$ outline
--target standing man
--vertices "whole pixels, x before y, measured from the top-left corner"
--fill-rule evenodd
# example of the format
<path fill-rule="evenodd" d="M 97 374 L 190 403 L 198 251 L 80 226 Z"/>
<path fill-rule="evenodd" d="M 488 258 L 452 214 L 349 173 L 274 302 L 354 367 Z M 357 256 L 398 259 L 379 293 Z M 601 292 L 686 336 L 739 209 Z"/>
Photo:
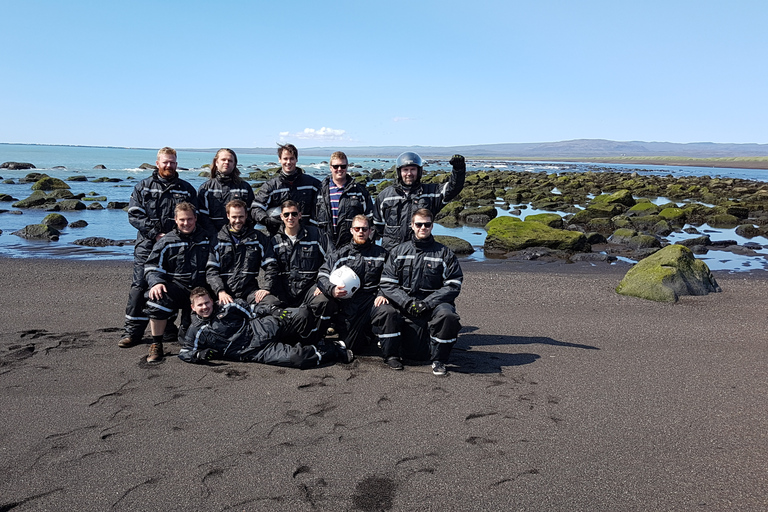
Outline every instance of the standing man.
<path fill-rule="evenodd" d="M 237 157 L 233 149 L 223 148 L 217 151 L 210 168 L 211 178 L 200 186 L 198 193 L 200 205 L 199 214 L 208 218 L 213 230 L 212 239 L 227 222 L 225 206 L 228 202 L 237 199 L 243 201 L 250 207 L 254 199 L 254 193 L 251 185 L 240 177 L 240 171 L 237 167 Z"/>
<path fill-rule="evenodd" d="M 206 267 L 206 278 L 221 305 L 230 303 L 237 299 L 241 299 L 251 304 L 257 303 L 270 293 L 277 271 L 277 267 L 272 248 L 268 237 L 260 231 L 256 229 L 248 215 L 247 204 L 238 198 L 227 203 L 225 209 L 229 223 L 221 228 L 218 233 Z M 261 287 L 258 281 L 260 268 L 264 270 L 264 280 Z"/>
<path fill-rule="evenodd" d="M 338 151 L 332 154 L 330 160 L 330 175 L 323 180 L 316 201 L 315 214 L 312 220 L 318 227 L 330 237 L 334 247 L 339 248 L 346 245 L 352 238 L 351 229 L 352 219 L 357 215 L 363 215 L 371 218 L 373 214 L 373 204 L 365 186 L 356 182 L 347 172 L 349 163 L 345 153 Z"/>
<path fill-rule="evenodd" d="M 184 202 L 176 206 L 175 211 L 176 228 L 161 239 L 154 247 L 146 263 L 145 274 L 149 289 L 146 310 L 150 325 L 153 342 L 150 346 L 147 363 L 159 363 L 163 357 L 163 339 L 169 319 L 175 318 L 178 310 L 182 310 L 180 334 L 183 337 L 189 325 L 190 317 L 189 293 L 193 288 L 205 285 L 205 269 L 210 249 L 207 233 L 197 225 L 197 212 L 192 204 Z"/>
<path fill-rule="evenodd" d="M 370 219 L 364 215 L 357 215 L 352 220 L 351 234 L 352 240 L 348 243 L 331 252 L 318 273 L 318 288 L 327 299 L 335 302 L 339 312 L 337 326 L 340 337 L 348 347 L 359 353 L 362 349 L 365 352 L 374 347 L 369 346 L 372 308 L 389 302 L 379 291 L 380 279 L 387 255 L 387 251 L 371 241 Z M 330 275 L 338 268 L 345 265 L 351 268 L 360 279 L 361 287 L 354 295 L 348 298 L 349 290 L 345 290 L 343 286 L 335 286 L 330 281 Z"/>
<path fill-rule="evenodd" d="M 340 344 L 292 345 L 278 341 L 292 330 L 293 315 L 307 308 L 287 310 L 274 309 L 258 306 L 253 312 L 241 299 L 222 305 L 215 304 L 204 287 L 192 289 L 190 296 L 192 314 L 192 324 L 186 335 L 179 357 L 184 361 L 192 363 L 203 363 L 212 359 L 218 359 L 253 362 L 304 369 L 331 362 L 351 363 L 354 354 Z"/>
<path fill-rule="evenodd" d="M 157 168 L 152 175 L 136 184 L 130 198 L 128 213 L 129 222 L 138 230 L 134 251 L 134 266 L 133 277 L 126 309 L 124 333 L 118 344 L 122 349 L 140 343 L 149 320 L 144 311 L 146 303 L 145 294 L 148 287 L 145 278 L 145 264 L 155 244 L 174 228 L 175 207 L 182 202 L 188 202 L 197 207 L 197 195 L 193 186 L 178 177 L 177 169 L 177 154 L 173 148 L 165 147 L 158 151 L 156 164 Z"/>
<path fill-rule="evenodd" d="M 396 160 L 396 183 L 382 190 L 376 198 L 374 212 L 374 224 L 377 233 L 382 239 L 382 246 L 389 251 L 399 244 L 408 240 L 411 236 L 410 219 L 416 210 L 424 208 L 429 209 L 434 217 L 443 207 L 460 193 L 463 187 L 466 173 L 466 164 L 463 155 L 454 155 L 449 162 L 453 169 L 448 181 L 442 184 L 422 184 L 423 164 L 421 157 L 413 152 L 404 152 Z"/>
<path fill-rule="evenodd" d="M 373 328 L 379 338 L 385 362 L 394 370 L 403 370 L 402 357 L 423 360 L 429 357 L 434 375 L 443 376 L 447 374 L 445 365 L 454 346 L 461 326 L 454 302 L 460 292 L 463 276 L 458 260 L 450 249 L 435 241 L 432 235 L 433 215 L 428 209 L 419 209 L 413 215 L 411 223 L 412 239 L 397 246 L 390 252 L 381 277 L 380 291 L 390 302 L 375 307 L 372 320 Z"/>
<path fill-rule="evenodd" d="M 281 167 L 279 174 L 264 183 L 255 195 L 251 213 L 254 221 L 265 226 L 271 235 L 275 235 L 282 225 L 281 219 L 270 216 L 267 212 L 273 208 L 278 207 L 286 201 L 291 200 L 298 204 L 304 224 L 308 224 L 311 220 L 314 213 L 316 197 L 321 184 L 319 180 L 304 173 L 302 169 L 296 166 L 298 158 L 298 150 L 293 144 L 279 145 L 277 153 Z"/>

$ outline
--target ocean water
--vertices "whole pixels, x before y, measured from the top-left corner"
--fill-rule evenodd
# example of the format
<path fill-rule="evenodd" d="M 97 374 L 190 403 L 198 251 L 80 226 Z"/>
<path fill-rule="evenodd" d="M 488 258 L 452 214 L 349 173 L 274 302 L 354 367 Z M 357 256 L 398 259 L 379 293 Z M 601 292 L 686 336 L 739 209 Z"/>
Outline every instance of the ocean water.
<path fill-rule="evenodd" d="M 143 163 L 155 164 L 157 149 L 19 145 L 0 144 L 0 163 L 9 161 L 28 162 L 35 165 L 35 170 L 16 170 L 0 169 L 0 193 L 22 199 L 31 195 L 31 184 L 18 184 L 18 180 L 32 171 L 63 179 L 73 176 L 85 176 L 89 182 L 68 182 L 74 194 L 83 193 L 93 196 L 105 196 L 108 201 L 100 201 L 104 207 L 110 201 L 128 201 L 135 183 L 152 172 L 138 168 Z M 83 228 L 63 228 L 58 242 L 29 241 L 10 234 L 28 225 L 39 223 L 49 212 L 33 209 L 15 209 L 9 203 L 0 203 L 0 210 L 11 210 L 0 214 L 0 256 L 21 258 L 132 259 L 133 247 L 129 243 L 122 247 L 90 248 L 72 244 L 75 240 L 94 236 L 130 241 L 135 240 L 136 230 L 128 223 L 126 211 L 109 209 L 60 212 L 71 222 L 84 219 L 89 225 Z M 619 171 L 678 176 L 704 175 L 768 181 L 768 170 L 665 166 L 643 166 L 546 162 L 478 161 L 469 160 L 468 170 L 497 169 L 501 170 L 558 173 L 606 169 Z M 714 270 L 738 271 L 768 269 L 768 260 L 762 256 L 740 256 L 724 251 L 712 251 L 700 257 Z M 199 176 L 203 165 L 211 163 L 215 152 L 195 151 L 179 151 L 178 159 L 181 177 L 197 188 L 207 179 Z M 449 228 L 437 224 L 433 233 L 457 236 L 470 242 L 477 249 L 470 259 L 484 260 L 482 248 L 486 233 L 482 227 L 468 226 Z M 252 170 L 277 167 L 277 156 L 239 153 L 239 167 L 245 175 Z M 299 165 L 307 172 L 321 179 L 328 175 L 327 156 L 300 156 Z M 748 240 L 736 236 L 732 230 L 719 230 L 701 226 L 699 230 L 710 235 L 713 240 L 737 240 L 741 244 L 747 241 L 768 247 L 768 239 L 758 237 Z M 350 158 L 350 164 L 361 166 L 356 170 L 387 169 L 395 162 L 393 158 Z M 118 183 L 96 183 L 91 180 L 100 177 L 117 178 L 123 180 Z M 432 163 L 426 168 L 430 170 L 449 169 L 447 161 L 436 164 Z M 517 214 L 521 219 L 541 211 L 528 208 Z M 513 215 L 509 210 L 497 206 L 498 215 Z M 671 241 L 694 235 L 674 234 L 669 237 Z M 93 169 L 98 165 L 105 165 L 106 170 Z M 16 184 L 1 183 L 11 178 Z M 764 247 L 759 253 L 768 255 Z"/>

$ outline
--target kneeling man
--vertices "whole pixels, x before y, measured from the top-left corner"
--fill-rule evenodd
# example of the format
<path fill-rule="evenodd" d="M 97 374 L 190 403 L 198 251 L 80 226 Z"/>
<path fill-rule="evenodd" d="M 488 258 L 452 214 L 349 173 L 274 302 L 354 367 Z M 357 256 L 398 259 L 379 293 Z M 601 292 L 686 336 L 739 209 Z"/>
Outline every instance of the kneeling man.
<path fill-rule="evenodd" d="M 380 281 L 380 291 L 390 302 L 374 308 L 372 319 L 373 329 L 379 339 L 385 361 L 392 369 L 403 370 L 402 357 L 419 360 L 431 359 L 433 374 L 440 376 L 448 374 L 445 365 L 454 346 L 461 326 L 454 302 L 461 289 L 463 274 L 457 259 L 451 250 L 434 240 L 432 235 L 433 215 L 428 209 L 420 209 L 413 213 L 411 223 L 412 239 L 393 248 L 385 264 Z"/>
<path fill-rule="evenodd" d="M 353 359 L 353 354 L 343 346 L 331 343 L 314 345 L 288 344 L 279 342 L 280 337 L 291 334 L 305 327 L 310 316 L 306 307 L 286 309 L 263 305 L 249 307 L 241 298 L 220 306 L 214 303 L 207 289 L 199 286 L 191 292 L 190 299 L 193 316 L 192 323 L 187 332 L 179 357 L 186 362 L 199 363 L 212 359 L 253 362 L 304 369 L 337 361 L 349 364 Z"/>

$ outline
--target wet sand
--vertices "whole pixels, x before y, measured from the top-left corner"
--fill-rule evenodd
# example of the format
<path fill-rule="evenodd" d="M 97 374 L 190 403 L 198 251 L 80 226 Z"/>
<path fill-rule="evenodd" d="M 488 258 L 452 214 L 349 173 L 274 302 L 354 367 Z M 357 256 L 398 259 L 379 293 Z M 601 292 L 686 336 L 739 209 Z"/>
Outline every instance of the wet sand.
<path fill-rule="evenodd" d="M 0 510 L 570 510 L 765 510 L 768 505 L 768 444 L 765 302 L 768 280 L 763 274 L 714 274 L 724 292 L 703 297 L 684 297 L 678 304 L 661 304 L 617 295 L 614 290 L 628 266 L 519 262 L 464 262 L 465 285 L 457 304 L 464 327 L 445 378 L 432 376 L 429 366 L 409 366 L 395 373 L 371 356 L 352 363 L 303 371 L 243 363 L 195 366 L 171 357 L 153 368 L 144 363 L 147 346 L 117 349 L 131 263 L 0 259 L 0 435 Z"/>

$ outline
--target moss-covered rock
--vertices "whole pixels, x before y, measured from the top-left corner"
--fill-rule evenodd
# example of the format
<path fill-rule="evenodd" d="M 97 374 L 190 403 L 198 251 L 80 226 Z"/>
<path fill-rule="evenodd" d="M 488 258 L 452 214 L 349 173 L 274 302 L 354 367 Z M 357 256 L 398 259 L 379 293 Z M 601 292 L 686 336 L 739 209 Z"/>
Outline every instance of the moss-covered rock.
<path fill-rule="evenodd" d="M 627 212 L 637 216 L 656 214 L 659 212 L 659 208 L 655 204 L 648 202 L 639 202 L 630 208 Z"/>
<path fill-rule="evenodd" d="M 743 206 L 731 205 L 726 208 L 726 213 L 735 217 L 742 220 L 748 218 L 749 214 L 749 209 Z"/>
<path fill-rule="evenodd" d="M 46 193 L 42 191 L 34 191 L 30 196 L 17 202 L 12 204 L 13 207 L 22 208 L 31 208 L 41 206 L 47 203 L 56 203 L 56 198 L 48 197 Z"/>
<path fill-rule="evenodd" d="M 680 245 L 670 245 L 640 261 L 629 270 L 616 289 L 617 293 L 661 302 L 676 302 L 681 295 L 705 295 L 711 292 L 717 292 L 721 290 L 706 264 L 702 261 L 696 259 L 690 249 Z"/>
<path fill-rule="evenodd" d="M 57 189 L 47 193 L 47 197 L 57 199 L 71 199 L 76 197 L 70 190 L 62 189 Z"/>
<path fill-rule="evenodd" d="M 89 210 L 100 210 L 104 209 L 103 205 L 99 202 L 95 202 L 88 204 L 86 209 Z"/>
<path fill-rule="evenodd" d="M 634 237 L 638 235 L 638 232 L 634 230 L 626 228 L 621 228 L 614 231 L 614 232 L 609 239 L 610 242 L 618 244 L 628 244 L 630 240 Z"/>
<path fill-rule="evenodd" d="M 496 207 L 488 205 L 479 207 L 462 209 L 458 214 L 459 220 L 468 224 L 483 226 L 496 217 L 497 214 Z"/>
<path fill-rule="evenodd" d="M 113 202 L 108 202 L 107 207 L 109 209 L 124 209 L 128 207 L 128 202 L 118 201 L 111 201 Z"/>
<path fill-rule="evenodd" d="M 760 236 L 761 232 L 759 228 L 756 227 L 752 224 L 742 224 L 737 226 L 735 230 L 735 234 L 741 236 L 745 238 L 752 238 L 756 236 Z"/>
<path fill-rule="evenodd" d="M 563 220 L 561 216 L 557 214 L 553 213 L 542 213 L 540 214 L 536 214 L 530 215 L 525 218 L 526 221 L 539 222 L 553 228 L 558 229 L 563 229 Z"/>
<path fill-rule="evenodd" d="M 22 229 L 14 232 L 11 234 L 27 239 L 57 241 L 59 238 L 60 232 L 56 229 L 50 226 L 43 224 L 35 224 L 31 225 L 28 225 Z"/>
<path fill-rule="evenodd" d="M 612 204 L 621 204 L 630 207 L 634 206 L 636 202 L 632 195 L 631 191 L 625 189 L 619 190 L 611 194 L 604 194 L 596 197 L 592 200 L 592 204 L 603 204 L 607 203 Z"/>
<path fill-rule="evenodd" d="M 710 216 L 706 218 L 706 221 L 711 227 L 716 228 L 728 229 L 736 227 L 739 223 L 739 219 L 733 215 L 725 214 L 716 214 Z"/>
<path fill-rule="evenodd" d="M 625 211 L 626 207 L 618 203 L 600 203 L 596 204 L 590 204 L 587 208 L 576 213 L 572 219 L 571 222 L 578 224 L 586 224 L 591 220 L 597 218 L 612 218 L 617 215 L 621 214 Z"/>
<path fill-rule="evenodd" d="M 669 221 L 668 222 L 680 225 L 685 223 L 686 217 L 686 213 L 683 209 L 675 207 L 665 208 L 659 212 L 658 216 L 665 220 Z"/>
<path fill-rule="evenodd" d="M 471 244 L 467 241 L 457 237 L 444 235 L 435 235 L 434 237 L 436 241 L 444 245 L 453 251 L 457 255 L 468 255 L 473 253 L 474 249 Z"/>
<path fill-rule="evenodd" d="M 7 194 L 0 194 L 0 202 L 5 202 L 18 201 L 18 199 L 11 196 Z"/>
<path fill-rule="evenodd" d="M 56 203 L 60 210 L 65 211 L 81 210 L 86 209 L 86 205 L 82 202 L 78 200 L 74 199 L 66 199 Z"/>
<path fill-rule="evenodd" d="M 84 182 L 87 181 L 87 176 L 78 175 L 76 176 L 71 176 L 67 178 L 66 177 L 66 181 L 80 182 Z"/>
<path fill-rule="evenodd" d="M 531 247 L 546 247 L 552 249 L 575 252 L 589 250 L 585 235 L 577 232 L 551 228 L 539 222 L 523 221 L 517 218 L 504 216 L 494 219 L 486 225 L 487 235 L 484 246 L 487 250 L 494 251 L 502 250 L 507 251 L 516 251 Z"/>
<path fill-rule="evenodd" d="M 59 189 L 70 189 L 70 187 L 67 183 L 60 179 L 51 177 L 45 177 L 35 182 L 32 186 L 32 190 L 46 190 L 44 191 Z"/>
<path fill-rule="evenodd" d="M 51 213 L 44 218 L 41 223 L 52 227 L 57 229 L 61 229 L 67 226 L 68 221 L 63 215 L 56 213 Z"/>

